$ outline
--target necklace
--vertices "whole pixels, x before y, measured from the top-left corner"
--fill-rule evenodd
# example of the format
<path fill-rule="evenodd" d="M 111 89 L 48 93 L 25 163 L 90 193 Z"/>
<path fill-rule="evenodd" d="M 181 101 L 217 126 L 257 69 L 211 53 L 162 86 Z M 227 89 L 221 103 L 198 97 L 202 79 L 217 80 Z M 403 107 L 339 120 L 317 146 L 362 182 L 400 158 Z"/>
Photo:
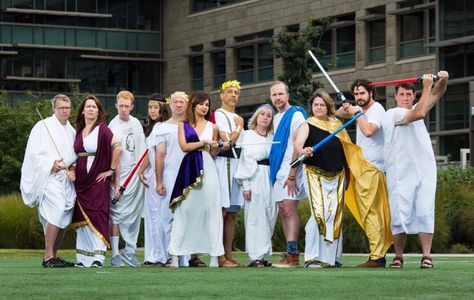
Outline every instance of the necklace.
<path fill-rule="evenodd" d="M 255 128 L 255 132 L 259 135 L 266 138 L 267 137 L 267 133 L 263 134 L 260 132 L 259 132 L 257 128 Z"/>

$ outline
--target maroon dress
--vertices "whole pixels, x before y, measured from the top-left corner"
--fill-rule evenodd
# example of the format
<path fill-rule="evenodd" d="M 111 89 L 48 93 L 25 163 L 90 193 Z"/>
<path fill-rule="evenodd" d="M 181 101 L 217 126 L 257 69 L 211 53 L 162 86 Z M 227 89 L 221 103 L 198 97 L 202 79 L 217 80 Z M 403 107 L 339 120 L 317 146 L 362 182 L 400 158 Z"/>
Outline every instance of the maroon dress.
<path fill-rule="evenodd" d="M 99 126 L 97 150 L 94 161 L 88 173 L 87 170 L 87 156 L 79 156 L 76 165 L 76 175 L 75 186 L 77 198 L 72 221 L 73 229 L 86 225 L 102 240 L 107 247 L 110 247 L 109 234 L 109 219 L 110 195 L 110 176 L 103 182 L 98 182 L 96 179 L 99 174 L 110 169 L 112 154 L 111 142 L 114 135 L 105 123 L 101 123 Z M 74 149 L 76 153 L 86 152 L 83 145 L 82 131 L 77 133 L 74 145 Z"/>

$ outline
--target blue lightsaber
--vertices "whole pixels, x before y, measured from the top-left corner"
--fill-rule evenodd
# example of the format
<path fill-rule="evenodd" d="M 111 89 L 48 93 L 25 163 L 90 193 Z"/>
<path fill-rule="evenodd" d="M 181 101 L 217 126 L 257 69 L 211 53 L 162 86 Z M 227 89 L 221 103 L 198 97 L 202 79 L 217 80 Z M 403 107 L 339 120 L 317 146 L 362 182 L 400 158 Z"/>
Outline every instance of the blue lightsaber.
<path fill-rule="evenodd" d="M 312 147 L 312 152 L 314 153 L 315 152 L 331 139 L 341 131 L 348 127 L 349 126 L 353 123 L 360 117 L 364 114 L 360 111 L 355 114 L 355 116 L 343 125 L 337 129 L 328 136 Z M 300 165 L 307 157 L 306 155 L 300 155 L 299 157 L 290 163 L 291 168 L 294 168 Z"/>

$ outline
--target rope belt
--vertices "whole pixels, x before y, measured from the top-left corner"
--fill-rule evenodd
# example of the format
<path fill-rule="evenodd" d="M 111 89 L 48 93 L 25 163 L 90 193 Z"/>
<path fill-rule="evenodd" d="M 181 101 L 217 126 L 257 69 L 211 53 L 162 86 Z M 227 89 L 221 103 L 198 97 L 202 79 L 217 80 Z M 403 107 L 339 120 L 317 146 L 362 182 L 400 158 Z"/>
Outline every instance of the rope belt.
<path fill-rule="evenodd" d="M 94 156 L 96 155 L 95 151 L 94 153 L 82 152 L 80 152 L 76 154 L 80 157 L 83 157 Z"/>

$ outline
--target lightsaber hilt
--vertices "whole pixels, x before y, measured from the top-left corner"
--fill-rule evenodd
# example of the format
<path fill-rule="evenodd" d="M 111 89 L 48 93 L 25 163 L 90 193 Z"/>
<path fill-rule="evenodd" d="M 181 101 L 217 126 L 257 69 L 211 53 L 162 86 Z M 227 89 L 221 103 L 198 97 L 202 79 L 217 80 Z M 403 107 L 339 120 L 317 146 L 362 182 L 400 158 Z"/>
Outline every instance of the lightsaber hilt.
<path fill-rule="evenodd" d="M 317 65 L 318 67 L 329 82 L 333 88 L 336 92 L 337 96 L 338 99 L 344 103 L 349 102 L 345 97 L 344 95 L 338 88 L 325 70 L 311 50 L 308 50 L 309 55 L 311 56 L 313 60 Z"/>
<path fill-rule="evenodd" d="M 126 187 L 122 186 L 121 186 L 119 190 L 120 195 L 122 196 L 124 191 L 125 191 Z M 112 204 L 115 205 L 119 200 L 119 198 L 115 197 L 114 197 L 112 201 Z"/>
<path fill-rule="evenodd" d="M 312 153 L 314 153 L 325 144 L 340 132 L 352 124 L 360 117 L 364 114 L 360 111 L 356 113 L 354 117 L 344 124 L 337 129 L 314 146 L 312 148 Z M 300 155 L 299 157 L 290 163 L 290 167 L 293 168 L 297 167 L 308 157 L 304 155 Z"/>

